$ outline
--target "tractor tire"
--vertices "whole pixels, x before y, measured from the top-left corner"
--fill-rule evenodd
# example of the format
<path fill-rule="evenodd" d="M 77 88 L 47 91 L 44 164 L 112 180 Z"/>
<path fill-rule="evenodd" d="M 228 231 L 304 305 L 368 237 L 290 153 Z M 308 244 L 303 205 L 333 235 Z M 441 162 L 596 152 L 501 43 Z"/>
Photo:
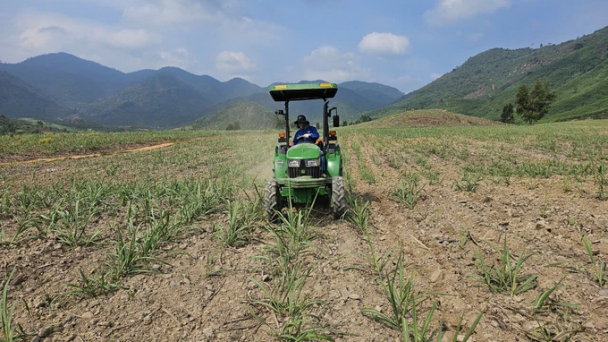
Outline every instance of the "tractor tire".
<path fill-rule="evenodd" d="M 332 196 L 331 198 L 332 202 L 332 206 L 334 219 L 339 219 L 343 216 L 347 209 L 345 192 L 344 181 L 342 177 L 337 176 L 332 178 Z"/>
<path fill-rule="evenodd" d="M 269 222 L 274 223 L 278 222 L 279 218 L 279 213 L 281 209 L 280 202 L 280 195 L 278 187 L 278 183 L 273 179 L 271 179 L 266 182 L 264 193 L 264 199 L 265 209 Z"/>

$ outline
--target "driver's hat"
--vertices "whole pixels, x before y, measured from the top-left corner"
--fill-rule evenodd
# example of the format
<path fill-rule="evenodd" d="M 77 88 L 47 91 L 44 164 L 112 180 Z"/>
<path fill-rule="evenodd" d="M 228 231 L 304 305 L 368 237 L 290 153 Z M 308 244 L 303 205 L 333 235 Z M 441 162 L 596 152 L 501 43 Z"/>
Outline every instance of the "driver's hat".
<path fill-rule="evenodd" d="M 309 124 L 309 122 L 304 115 L 298 115 L 297 120 L 293 123 L 297 125 L 299 123 L 304 123 Z"/>

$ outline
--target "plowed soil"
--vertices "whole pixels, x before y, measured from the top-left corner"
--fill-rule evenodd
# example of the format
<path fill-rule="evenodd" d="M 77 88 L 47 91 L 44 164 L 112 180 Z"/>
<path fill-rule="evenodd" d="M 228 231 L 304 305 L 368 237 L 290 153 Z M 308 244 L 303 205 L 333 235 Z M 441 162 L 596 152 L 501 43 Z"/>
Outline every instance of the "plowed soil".
<path fill-rule="evenodd" d="M 596 261 L 608 259 L 608 201 L 598 200 L 594 178 L 552 174 L 547 177 L 511 176 L 508 183 L 495 181 L 491 176 L 482 174 L 472 192 L 462 189 L 463 169 L 504 146 L 517 157 L 515 166 L 530 160 L 567 158 L 568 140 L 559 142 L 564 150 L 548 157 L 545 150 L 529 149 L 512 142 L 474 139 L 469 137 L 415 138 L 393 138 L 374 131 L 350 130 L 339 137 L 346 156 L 347 182 L 351 190 L 349 197 L 370 201 L 370 235 L 376 257 L 388 254 L 387 273 L 395 267 L 401 249 L 407 278 L 412 275 L 417 293 L 429 299 L 420 303 L 420 315 L 427 315 L 434 302 L 439 304 L 431 325 L 436 330 L 443 319 L 444 341 L 451 341 L 462 315 L 464 332 L 481 312 L 485 312 L 470 341 L 608 341 L 608 289 L 593 280 L 594 268 L 581 239 L 588 236 Z M 215 237 L 215 226 L 227 224 L 225 213 L 210 214 L 196 221 L 192 230 L 170 244 L 147 265 L 156 272 L 124 277 L 119 283 L 121 288 L 107 295 L 93 297 L 70 294 L 70 284 L 81 284 L 79 270 L 89 275 L 106 262 L 108 253 L 115 251 L 107 227 L 123 218 L 103 214 L 86 229 L 103 231 L 102 238 L 92 246 L 68 247 L 52 237 L 38 238 L 32 228 L 21 234 L 18 243 L 8 243 L 24 218 L 14 213 L 0 216 L 4 237 L 0 258 L 1 281 L 15 269 L 8 291 L 10 303 L 16 302 L 14 325 L 19 324 L 29 335 L 26 340 L 71 341 L 273 341 L 286 321 L 253 302 L 267 297 L 251 279 L 270 286 L 269 274 L 258 257 L 272 240 L 261 221 L 252 228 L 250 242 L 237 248 L 221 246 Z M 329 328 L 336 341 L 403 341 L 402 331 L 389 327 L 360 312 L 364 308 L 374 308 L 391 316 L 389 301 L 377 273 L 371 268 L 369 246 L 361 229 L 347 220 L 332 220 L 330 210 L 318 205 L 313 211 L 309 228 L 320 235 L 312 242 L 317 245 L 302 258 L 313 267 L 304 291 L 324 303 L 310 309 L 319 320 L 309 319 L 311 325 Z M 250 139 L 216 140 L 217 144 L 233 143 L 228 158 L 219 160 L 217 156 L 226 154 L 226 149 L 214 150 L 208 140 L 182 143 L 159 150 L 100 157 L 88 161 L 65 159 L 50 162 L 0 166 L 1 186 L 15 196 L 24 185 L 52 186 L 75 178 L 96 177 L 102 182 L 206 176 L 223 163 L 235 163 L 251 181 L 247 193 L 254 194 L 271 174 L 274 134 L 264 134 L 254 148 L 256 158 L 246 160 L 238 156 L 238 149 L 252 151 Z M 537 276 L 534 289 L 515 295 L 492 292 L 481 277 L 480 256 L 490 265 L 498 265 L 501 257 L 492 246 L 502 249 L 506 240 L 513 265 L 521 253 L 530 257 L 521 266 L 520 276 Z M 395 197 L 396 188 L 415 172 L 419 177 L 417 202 L 412 209 Z M 553 305 L 534 311 L 535 297 L 559 284 L 546 303 L 570 303 L 572 307 Z M 416 147 L 453 146 L 452 153 L 423 153 Z M 109 165 L 115 164 L 128 171 L 105 177 Z M 155 167 L 154 160 L 171 160 Z M 136 160 L 150 160 L 149 164 L 136 164 Z M 456 154 L 470 156 L 461 160 Z M 498 160 L 505 155 L 496 152 Z"/>

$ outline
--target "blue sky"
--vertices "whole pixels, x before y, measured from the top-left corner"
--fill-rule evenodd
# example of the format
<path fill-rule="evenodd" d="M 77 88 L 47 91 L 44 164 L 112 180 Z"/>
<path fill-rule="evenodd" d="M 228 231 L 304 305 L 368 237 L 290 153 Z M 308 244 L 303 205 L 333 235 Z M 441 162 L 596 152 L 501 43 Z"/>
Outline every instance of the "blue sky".
<path fill-rule="evenodd" d="M 0 62 L 16 63 L 37 55 L 55 52 L 66 52 L 126 72 L 170 66 L 176 66 L 198 75 L 209 75 L 223 82 L 238 76 L 265 87 L 275 81 L 288 82 L 321 79 L 337 83 L 350 80 L 377 82 L 393 86 L 406 93 L 417 89 L 464 63 L 470 57 L 494 47 L 513 49 L 559 43 L 588 34 L 608 25 L 608 0 L 273 0 L 0 0 Z"/>

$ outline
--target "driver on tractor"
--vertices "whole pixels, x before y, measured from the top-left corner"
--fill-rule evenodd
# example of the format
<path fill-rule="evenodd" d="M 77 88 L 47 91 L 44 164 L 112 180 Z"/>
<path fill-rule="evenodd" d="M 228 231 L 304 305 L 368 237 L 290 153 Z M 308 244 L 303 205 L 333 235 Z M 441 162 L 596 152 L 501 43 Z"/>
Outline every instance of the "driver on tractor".
<path fill-rule="evenodd" d="M 293 145 L 300 143 L 311 143 L 315 144 L 320 137 L 316 127 L 309 125 L 309 122 L 304 115 L 299 115 L 295 123 L 298 128 L 298 130 L 294 136 L 293 141 Z"/>

